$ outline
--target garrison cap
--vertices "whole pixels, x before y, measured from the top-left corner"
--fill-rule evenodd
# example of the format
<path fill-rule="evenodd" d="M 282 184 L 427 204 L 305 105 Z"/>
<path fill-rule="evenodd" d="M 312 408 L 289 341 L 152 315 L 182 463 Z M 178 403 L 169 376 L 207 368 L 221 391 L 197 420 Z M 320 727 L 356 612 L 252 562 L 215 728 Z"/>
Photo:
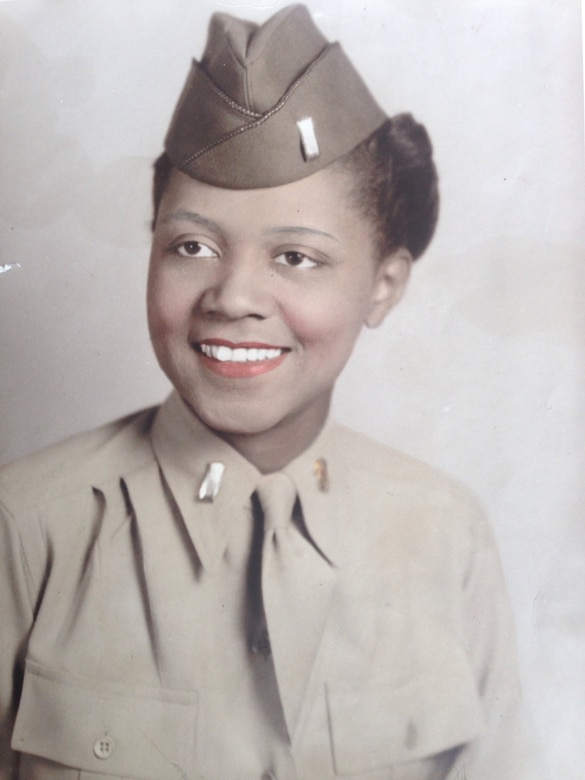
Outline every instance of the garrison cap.
<path fill-rule="evenodd" d="M 173 165 L 193 178 L 217 186 L 233 189 L 249 189 L 275 186 L 301 179 L 325 167 L 357 146 L 383 123 L 386 116 L 337 42 L 330 44 L 314 24 L 305 5 L 292 5 L 281 10 L 261 26 L 221 13 L 212 16 L 205 50 L 200 63 L 194 60 L 167 133 L 165 149 Z"/>

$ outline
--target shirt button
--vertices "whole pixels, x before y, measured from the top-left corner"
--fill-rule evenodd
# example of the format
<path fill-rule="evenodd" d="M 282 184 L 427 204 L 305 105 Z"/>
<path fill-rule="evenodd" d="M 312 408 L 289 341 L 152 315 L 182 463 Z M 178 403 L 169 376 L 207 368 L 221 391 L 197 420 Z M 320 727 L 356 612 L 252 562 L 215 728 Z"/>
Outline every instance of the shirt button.
<path fill-rule="evenodd" d="M 104 736 L 99 738 L 94 742 L 93 749 L 94 754 L 98 759 L 103 760 L 108 759 L 112 755 L 114 748 L 114 742 L 112 738 L 108 736 Z"/>
<path fill-rule="evenodd" d="M 272 654 L 270 642 L 267 630 L 263 629 L 258 638 L 251 642 L 251 650 L 254 655 L 259 655 L 266 661 Z"/>

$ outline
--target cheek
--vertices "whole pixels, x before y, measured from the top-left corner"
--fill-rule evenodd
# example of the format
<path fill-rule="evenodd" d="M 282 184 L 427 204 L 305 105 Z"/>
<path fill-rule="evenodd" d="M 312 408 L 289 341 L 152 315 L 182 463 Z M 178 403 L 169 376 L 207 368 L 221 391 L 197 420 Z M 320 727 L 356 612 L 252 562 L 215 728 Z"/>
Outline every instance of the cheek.
<path fill-rule="evenodd" d="M 188 325 L 190 312 L 192 307 L 192 299 L 185 284 L 181 284 L 173 275 L 163 273 L 160 269 L 153 268 L 149 273 L 147 293 L 147 307 L 149 327 L 153 338 L 159 338 L 170 335 Z"/>
<path fill-rule="evenodd" d="M 326 355 L 331 358 L 335 354 L 345 359 L 350 352 L 363 324 L 365 310 L 361 299 L 348 291 L 348 293 L 311 296 L 301 302 L 287 308 L 284 313 L 287 323 L 300 343 L 307 349 L 318 355 Z"/>

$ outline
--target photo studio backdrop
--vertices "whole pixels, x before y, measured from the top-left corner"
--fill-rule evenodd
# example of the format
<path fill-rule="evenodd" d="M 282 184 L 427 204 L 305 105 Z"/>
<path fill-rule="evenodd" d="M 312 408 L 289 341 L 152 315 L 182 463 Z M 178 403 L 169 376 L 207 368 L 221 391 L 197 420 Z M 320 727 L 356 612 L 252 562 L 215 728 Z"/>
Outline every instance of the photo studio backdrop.
<path fill-rule="evenodd" d="M 585 525 L 584 521 L 585 343 L 585 242 L 581 10 L 578 0 L 311 0 L 307 4 L 329 39 L 339 39 L 388 113 L 409 111 L 426 124 L 434 144 L 441 181 L 442 205 L 438 233 L 429 251 L 415 267 L 408 295 L 379 331 L 366 331 L 336 391 L 334 417 L 458 476 L 479 496 L 497 535 L 517 621 L 524 687 L 554 775 L 570 780 L 585 777 L 580 737 L 585 719 Z M 144 295 L 149 246 L 151 163 L 160 152 L 165 131 L 192 56 L 200 56 L 210 13 L 220 10 L 262 21 L 286 3 L 269 0 L 126 0 L 3 0 L 0 9 L 0 463 L 162 399 L 169 390 L 152 354 L 145 319 Z"/>

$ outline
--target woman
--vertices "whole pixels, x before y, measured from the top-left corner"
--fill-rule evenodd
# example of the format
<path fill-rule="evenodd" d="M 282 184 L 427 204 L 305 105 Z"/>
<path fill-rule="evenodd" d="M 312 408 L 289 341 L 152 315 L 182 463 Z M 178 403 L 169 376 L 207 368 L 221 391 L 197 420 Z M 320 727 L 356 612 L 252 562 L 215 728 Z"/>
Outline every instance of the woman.
<path fill-rule="evenodd" d="M 408 115 L 387 119 L 337 44 L 328 44 L 303 6 L 290 6 L 260 27 L 225 15 L 213 16 L 206 51 L 189 75 L 155 171 L 155 209 L 148 291 L 148 319 L 155 352 L 175 391 L 165 403 L 7 467 L 1 475 L 3 519 L 2 778 L 335 778 L 535 778 L 538 774 L 520 716 L 511 625 L 495 547 L 482 517 L 466 492 L 428 467 L 327 421 L 332 389 L 364 324 L 376 328 L 401 298 L 412 266 L 431 240 L 438 212 L 436 174 L 426 131 Z"/>

